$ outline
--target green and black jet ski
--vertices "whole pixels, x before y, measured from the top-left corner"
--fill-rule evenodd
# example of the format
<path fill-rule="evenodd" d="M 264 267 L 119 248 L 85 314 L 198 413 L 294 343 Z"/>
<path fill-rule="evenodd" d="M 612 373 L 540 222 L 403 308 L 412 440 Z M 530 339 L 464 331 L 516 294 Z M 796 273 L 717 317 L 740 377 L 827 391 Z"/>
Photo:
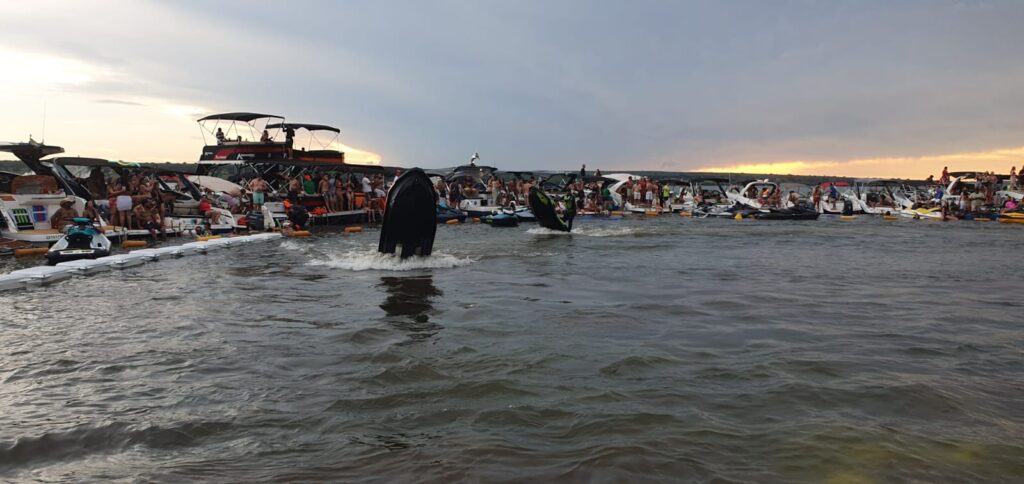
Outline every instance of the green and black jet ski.
<path fill-rule="evenodd" d="M 575 206 L 574 201 L 567 201 L 568 205 L 564 219 L 557 214 L 556 209 L 557 202 L 542 191 L 535 187 L 531 187 L 529 193 L 530 208 L 537 221 L 541 226 L 549 229 L 570 232 L 572 227 L 572 222 L 575 215 Z"/>

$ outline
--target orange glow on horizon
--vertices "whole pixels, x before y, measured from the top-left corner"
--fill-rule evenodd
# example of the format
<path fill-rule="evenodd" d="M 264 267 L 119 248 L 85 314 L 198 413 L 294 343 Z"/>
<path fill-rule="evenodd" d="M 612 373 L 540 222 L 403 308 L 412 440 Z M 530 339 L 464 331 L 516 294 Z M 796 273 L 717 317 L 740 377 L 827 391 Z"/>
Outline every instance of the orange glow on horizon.
<path fill-rule="evenodd" d="M 943 168 L 948 166 L 950 171 L 993 171 L 1000 174 L 1008 174 L 1011 167 L 1021 168 L 1024 161 L 1024 147 L 1016 147 L 984 151 L 914 157 L 888 157 L 857 159 L 845 161 L 831 160 L 797 160 L 759 163 L 752 163 L 702 167 L 694 171 L 704 172 L 755 173 L 762 174 L 795 175 L 806 175 L 922 179 L 933 174 L 937 179 Z"/>

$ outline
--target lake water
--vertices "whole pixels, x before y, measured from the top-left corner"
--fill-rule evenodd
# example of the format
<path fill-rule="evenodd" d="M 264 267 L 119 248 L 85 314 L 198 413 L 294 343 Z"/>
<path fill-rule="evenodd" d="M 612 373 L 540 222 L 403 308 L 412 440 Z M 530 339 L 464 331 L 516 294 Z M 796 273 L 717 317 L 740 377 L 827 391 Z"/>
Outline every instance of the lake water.
<path fill-rule="evenodd" d="M 323 480 L 385 482 L 488 481 L 941 482 L 1019 482 L 1024 474 L 1024 322 L 1021 300 L 1023 230 L 995 223 L 858 220 L 803 222 L 700 220 L 666 216 L 616 221 L 580 221 L 573 235 L 551 233 L 530 224 L 508 230 L 479 225 L 439 226 L 434 257 L 402 263 L 375 254 L 377 231 L 348 235 L 327 231 L 314 237 L 256 244 L 72 280 L 33 290 L 0 293 L 0 479 L 70 481 L 121 479 L 167 481 Z"/>

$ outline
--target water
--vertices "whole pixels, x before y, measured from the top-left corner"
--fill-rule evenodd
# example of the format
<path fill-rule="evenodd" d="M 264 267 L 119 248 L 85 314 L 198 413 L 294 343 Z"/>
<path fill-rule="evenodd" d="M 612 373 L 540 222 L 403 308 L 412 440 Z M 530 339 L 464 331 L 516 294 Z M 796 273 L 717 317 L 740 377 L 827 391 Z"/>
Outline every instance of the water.
<path fill-rule="evenodd" d="M 232 249 L 71 280 L 29 292 L 0 292 L 0 479 L 208 481 L 306 480 L 393 482 L 420 481 L 545 481 L 886 482 L 1011 482 L 1024 476 L 1024 336 L 1020 297 L 1020 228 L 992 223 L 888 222 L 862 217 L 855 221 L 776 222 L 664 218 L 582 223 L 572 236 L 527 226 L 509 230 L 479 225 L 439 226 L 435 257 L 402 263 L 374 254 L 377 231 L 348 235 L 336 233 Z"/>

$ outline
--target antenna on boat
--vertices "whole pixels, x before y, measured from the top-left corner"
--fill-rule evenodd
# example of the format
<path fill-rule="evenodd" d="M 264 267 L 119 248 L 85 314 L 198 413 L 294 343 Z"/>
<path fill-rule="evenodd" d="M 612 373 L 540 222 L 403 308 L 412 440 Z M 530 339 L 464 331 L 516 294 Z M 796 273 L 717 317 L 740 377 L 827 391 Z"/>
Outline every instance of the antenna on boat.
<path fill-rule="evenodd" d="M 43 112 L 42 123 L 42 130 L 41 143 L 45 145 L 45 138 L 46 116 L 46 100 L 44 100 Z"/>

